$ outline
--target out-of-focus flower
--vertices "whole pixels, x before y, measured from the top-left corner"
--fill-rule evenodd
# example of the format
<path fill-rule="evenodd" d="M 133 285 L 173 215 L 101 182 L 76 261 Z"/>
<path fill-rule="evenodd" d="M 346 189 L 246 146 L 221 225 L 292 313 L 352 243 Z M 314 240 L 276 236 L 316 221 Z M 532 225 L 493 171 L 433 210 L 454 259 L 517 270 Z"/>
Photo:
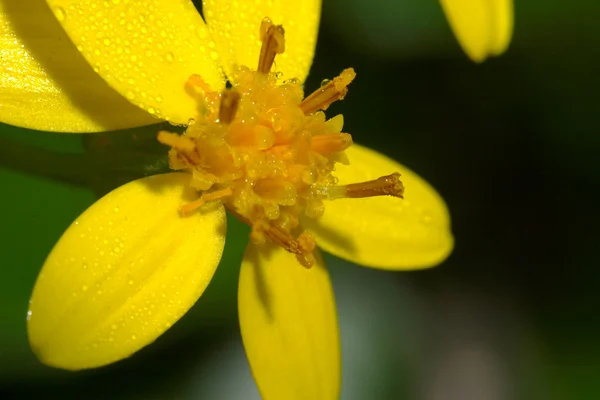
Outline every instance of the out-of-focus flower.
<path fill-rule="evenodd" d="M 513 30 L 513 0 L 440 0 L 442 7 L 455 34 L 460 44 L 469 57 L 476 62 L 481 62 L 491 56 L 495 56 L 504 52 L 509 45 Z"/>

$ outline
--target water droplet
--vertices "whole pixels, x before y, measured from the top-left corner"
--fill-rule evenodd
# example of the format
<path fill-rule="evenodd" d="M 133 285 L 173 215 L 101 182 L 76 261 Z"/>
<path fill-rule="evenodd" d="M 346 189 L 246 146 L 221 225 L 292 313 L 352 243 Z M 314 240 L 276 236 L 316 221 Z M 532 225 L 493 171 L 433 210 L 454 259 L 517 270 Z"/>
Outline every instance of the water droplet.
<path fill-rule="evenodd" d="M 88 290 L 88 286 L 86 285 L 82 285 L 82 291 L 84 291 L 84 292 Z"/>
<path fill-rule="evenodd" d="M 156 114 L 156 110 L 152 107 L 149 107 L 147 110 L 149 114 L 150 113 L 152 115 Z"/>
<path fill-rule="evenodd" d="M 194 118 L 190 118 L 188 121 L 188 124 L 186 125 L 190 126 L 194 124 L 195 123 L 195 119 Z"/>
<path fill-rule="evenodd" d="M 119 4 L 121 0 L 112 0 L 112 3 L 116 5 L 118 5 Z"/>
<path fill-rule="evenodd" d="M 331 80 L 329 79 L 324 79 L 323 81 L 322 79 L 321 86 L 321 87 L 325 86 L 331 82 Z"/>
<path fill-rule="evenodd" d="M 103 42 L 105 46 L 109 46 L 111 42 L 110 41 L 108 38 L 105 38 L 103 41 Z"/>
<path fill-rule="evenodd" d="M 137 337 L 134 333 L 132 336 L 131 334 L 131 339 L 134 340 L 138 339 L 137 338 Z"/>
<path fill-rule="evenodd" d="M 218 53 L 216 51 L 212 51 L 210 54 L 211 59 L 216 61 L 218 58 Z"/>
<path fill-rule="evenodd" d="M 432 216 L 430 214 L 426 213 L 425 213 L 421 216 L 421 220 L 424 224 L 428 224 L 432 222 Z"/>
<path fill-rule="evenodd" d="M 134 280 L 129 280 L 128 284 L 131 285 L 133 285 L 135 283 Z"/>
<path fill-rule="evenodd" d="M 115 207 L 114 210 L 115 213 L 119 212 L 119 208 L 117 207 Z"/>
<path fill-rule="evenodd" d="M 30 310 L 28 310 L 27 315 L 27 320 L 31 320 L 30 319 L 32 315 L 32 311 Z"/>
<path fill-rule="evenodd" d="M 172 61 L 173 63 L 174 57 L 173 53 L 169 52 L 168 52 L 165 57 L 166 57 L 167 62 L 171 63 Z"/>
<path fill-rule="evenodd" d="M 203 28 L 198 28 L 197 32 L 199 37 L 202 39 L 205 39 L 207 36 L 207 32 L 206 28 L 202 27 Z"/>
<path fill-rule="evenodd" d="M 55 14 L 58 20 L 61 22 L 65 21 L 66 17 L 66 13 L 64 9 L 60 7 L 57 7 L 55 10 Z"/>

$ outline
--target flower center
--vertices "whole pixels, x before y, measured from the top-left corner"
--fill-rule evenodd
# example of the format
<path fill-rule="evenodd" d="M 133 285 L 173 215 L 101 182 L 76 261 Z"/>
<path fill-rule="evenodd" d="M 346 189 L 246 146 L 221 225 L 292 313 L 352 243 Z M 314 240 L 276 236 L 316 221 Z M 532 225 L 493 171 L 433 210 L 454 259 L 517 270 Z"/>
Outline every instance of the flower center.
<path fill-rule="evenodd" d="M 186 84 L 190 93 L 199 93 L 199 115 L 189 125 L 184 135 L 165 132 L 159 132 L 158 141 L 172 148 L 169 154 L 171 169 L 191 172 L 191 186 L 201 194 L 197 200 L 182 207 L 180 211 L 183 216 L 189 214 L 209 201 L 221 201 L 232 214 L 252 227 L 251 238 L 257 245 L 271 241 L 297 256 L 298 261 L 307 268 L 314 263 L 315 238 L 299 226 L 300 215 L 316 219 L 324 213 L 326 200 L 387 195 L 402 197 L 404 189 L 397 173 L 367 182 L 339 186 L 333 173 L 336 163 L 349 163 L 343 151 L 352 145 L 352 136 L 342 131 L 343 117 L 339 115 L 327 120 L 323 111 L 334 101 L 343 99 L 347 92 L 347 86 L 355 77 L 354 69 L 348 69 L 305 98 L 301 82 L 293 78 L 278 84 L 278 74 L 271 72 L 275 57 L 285 51 L 284 29 L 265 18 L 260 29 L 262 44 L 258 65 L 256 71 L 242 65 L 232 78 L 233 87 L 220 93 L 215 92 L 197 75 L 191 76 Z"/>

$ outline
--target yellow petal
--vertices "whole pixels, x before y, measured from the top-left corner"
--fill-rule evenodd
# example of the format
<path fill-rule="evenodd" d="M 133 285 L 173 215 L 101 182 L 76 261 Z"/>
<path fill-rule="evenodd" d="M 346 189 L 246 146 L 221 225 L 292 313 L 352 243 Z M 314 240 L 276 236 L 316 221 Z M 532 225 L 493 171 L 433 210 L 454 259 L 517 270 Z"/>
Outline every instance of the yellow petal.
<path fill-rule="evenodd" d="M 217 205 L 187 218 L 180 217 L 177 208 L 197 196 L 187 188 L 189 178 L 186 174 L 173 173 L 144 178 L 131 182 L 111 192 L 86 210 L 63 235 L 48 257 L 38 278 L 31 298 L 28 319 L 29 341 L 36 355 L 46 364 L 72 370 L 97 367 L 125 358 L 153 341 L 181 317 L 201 295 L 211 279 L 222 255 L 226 220 L 223 208 Z"/>
<path fill-rule="evenodd" d="M 302 82 L 306 79 L 313 59 L 317 36 L 321 9 L 321 0 L 279 0 L 263 1 L 259 0 L 239 1 L 217 0 L 203 0 L 204 15 L 210 30 L 216 42 L 219 54 L 222 58 L 226 73 L 230 78 L 237 65 L 243 65 L 255 70 L 258 63 L 261 44 L 259 30 L 263 18 L 268 17 L 277 25 L 282 25 L 285 30 L 285 52 L 276 57 L 274 70 L 283 73 L 282 79 L 299 78 Z"/>
<path fill-rule="evenodd" d="M 498 55 L 505 51 L 510 42 L 513 29 L 513 0 L 441 0 L 441 5 L 460 44 L 469 57 L 475 61 L 480 62 L 493 55 Z"/>
<path fill-rule="evenodd" d="M 240 275 L 238 302 L 241 331 L 246 352 L 253 374 L 263 399 L 310 400 L 338 399 L 340 384 L 340 347 L 334 298 L 328 274 L 320 254 L 315 253 L 317 261 L 311 269 L 303 268 L 292 255 L 279 247 L 258 248 L 250 243 L 243 260 Z"/>
<path fill-rule="evenodd" d="M 25 1 L 0 1 L 0 52 L 2 59 L 0 66 L 0 121 L 17 126 L 48 131 L 79 132 L 94 132 L 120 129 L 157 123 L 154 118 L 130 104 L 104 82 L 93 70 L 73 45 L 43 0 Z"/>
<path fill-rule="evenodd" d="M 80 0 L 47 0 L 66 31 L 88 61 L 111 86 L 133 103 L 155 116 L 180 124 L 187 124 L 189 119 L 196 116 L 197 102 L 185 91 L 185 83 L 192 74 L 199 74 L 214 90 L 221 90 L 225 82 L 219 71 L 216 54 L 212 51 L 207 27 L 190 0 L 151 1 L 141 0 L 86 1 Z"/>
<path fill-rule="evenodd" d="M 406 189 L 404 199 L 386 196 L 358 199 L 341 199 L 325 203 L 325 214 L 316 222 L 307 218 L 303 223 L 315 234 L 319 247 L 339 257 L 366 266 L 385 269 L 415 269 L 433 266 L 444 260 L 453 249 L 453 239 L 450 229 L 450 221 L 447 208 L 443 200 L 431 186 L 412 171 L 392 160 L 370 149 L 355 144 L 345 151 L 350 161 L 349 167 L 337 163 L 335 175 L 339 178 L 340 185 L 370 180 L 396 172 L 400 172 L 402 181 Z"/>

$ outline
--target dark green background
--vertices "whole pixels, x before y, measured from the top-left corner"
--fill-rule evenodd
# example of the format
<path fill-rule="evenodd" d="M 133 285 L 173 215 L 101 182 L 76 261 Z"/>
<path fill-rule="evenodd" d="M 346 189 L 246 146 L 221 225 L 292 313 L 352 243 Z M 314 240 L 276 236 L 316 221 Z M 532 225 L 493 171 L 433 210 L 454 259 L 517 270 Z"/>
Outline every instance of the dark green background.
<path fill-rule="evenodd" d="M 420 173 L 437 188 L 450 206 L 457 249 L 443 265 L 425 272 L 395 273 L 368 270 L 328 257 L 339 308 L 344 359 L 343 399 L 599 399 L 597 378 L 600 374 L 600 319 L 598 311 L 598 230 L 600 126 L 597 67 L 600 62 L 600 3 L 594 0 L 567 2 L 533 0 L 517 4 L 514 43 L 505 55 L 476 66 L 459 49 L 436 1 L 328 0 L 325 6 L 315 61 L 306 89 L 312 89 L 350 65 L 359 73 L 344 102 L 332 106 L 328 114 L 344 113 L 345 129 L 360 143 L 378 149 Z M 28 348 L 25 329 L 26 303 L 39 268 L 62 231 L 98 196 L 131 179 L 165 169 L 162 149 L 153 142 L 156 127 L 109 135 L 108 149 L 98 146 L 107 138 L 101 135 L 87 137 L 36 132 L 0 125 L 0 259 L 0 398 L 170 398 L 256 399 L 241 350 L 236 313 L 237 272 L 248 230 L 231 220 L 225 258 L 206 294 L 185 318 L 154 344 L 128 360 L 100 370 L 73 373 L 58 371 L 39 364 Z M 132 133 L 143 140 L 131 141 Z"/>

